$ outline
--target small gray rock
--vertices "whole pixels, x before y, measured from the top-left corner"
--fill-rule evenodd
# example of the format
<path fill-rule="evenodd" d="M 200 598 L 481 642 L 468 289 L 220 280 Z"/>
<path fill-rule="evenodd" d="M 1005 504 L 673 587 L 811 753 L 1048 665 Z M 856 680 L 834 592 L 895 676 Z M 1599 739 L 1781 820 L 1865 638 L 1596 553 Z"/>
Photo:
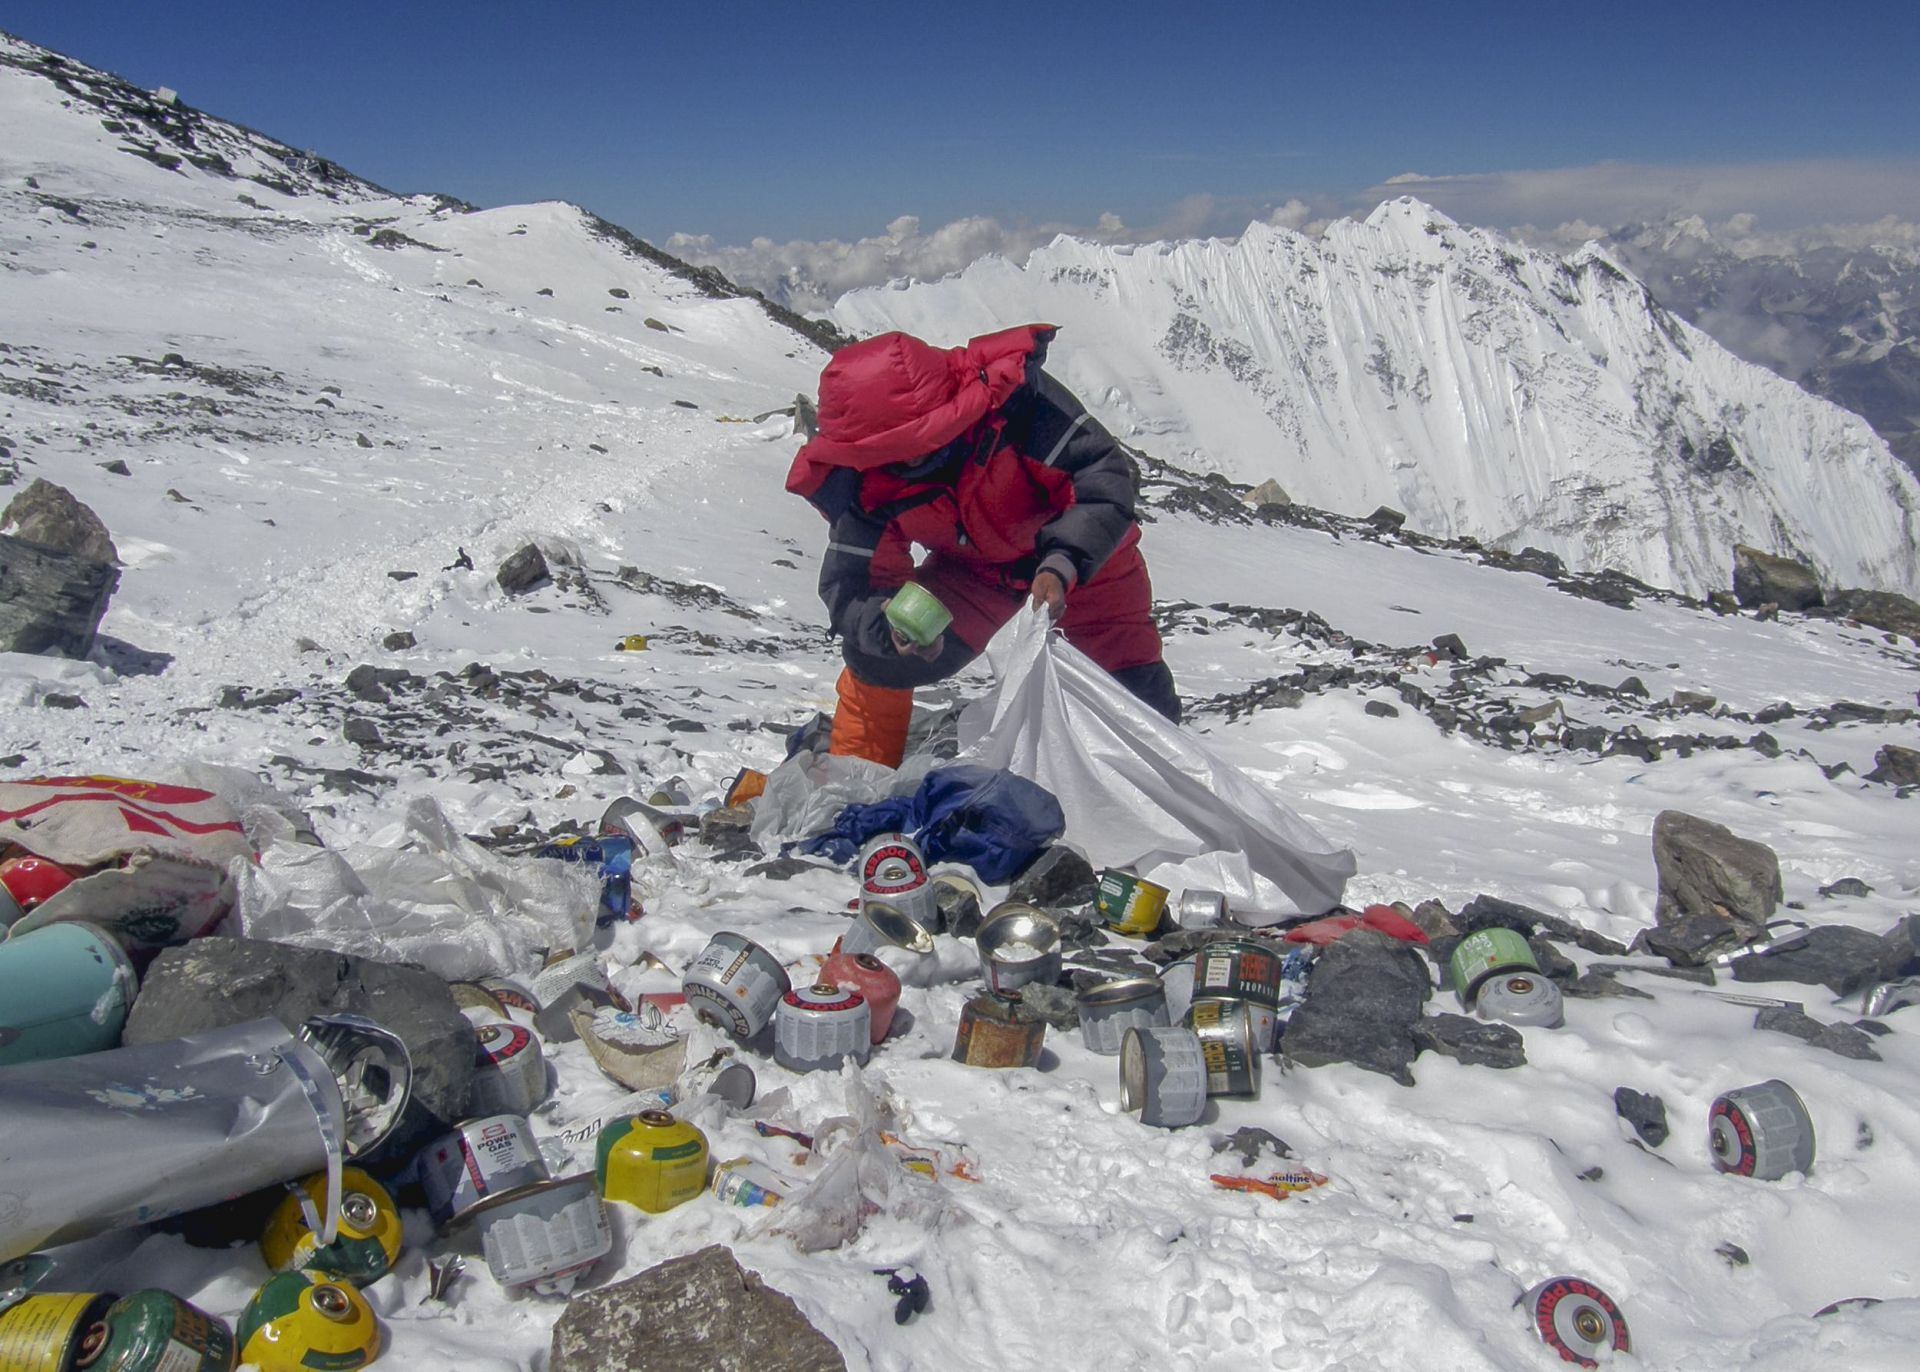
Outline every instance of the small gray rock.
<path fill-rule="evenodd" d="M 390 633 L 383 638 L 382 643 L 383 648 L 389 651 L 403 651 L 417 647 L 417 641 L 413 632 L 401 630 Z"/>
<path fill-rule="evenodd" d="M 750 866 L 743 875 L 750 877 L 762 877 L 774 881 L 785 881 L 797 876 L 818 872 L 830 872 L 838 870 L 826 865 L 792 857 L 780 857 Z"/>
<path fill-rule="evenodd" d="M 509 556 L 499 567 L 496 573 L 496 581 L 508 595 L 521 594 L 551 580 L 551 573 L 546 558 L 537 545 L 528 543 Z"/>
<path fill-rule="evenodd" d="M 1397 510 L 1383 505 L 1376 508 L 1367 518 L 1366 522 L 1383 531 L 1391 532 L 1400 530 L 1404 525 L 1407 515 Z"/>
<path fill-rule="evenodd" d="M 1889 743 L 1878 750 L 1875 757 L 1876 767 L 1866 775 L 1866 780 L 1900 786 L 1920 786 L 1920 751 Z"/>
<path fill-rule="evenodd" d="M 1631 1125 L 1640 1139 L 1653 1148 L 1659 1148 L 1670 1135 L 1664 1102 L 1658 1095 L 1643 1093 L 1624 1087 L 1615 1089 L 1613 1098 L 1617 1114 Z"/>
<path fill-rule="evenodd" d="M 1090 904 L 1097 894 L 1098 877 L 1084 856 L 1065 844 L 1052 844 L 1019 874 L 1008 890 L 1008 898 L 1046 908 Z"/>
<path fill-rule="evenodd" d="M 1364 706 L 1365 713 L 1370 716 L 1382 718 L 1399 718 L 1400 711 L 1393 705 L 1384 701 L 1370 700 Z"/>
<path fill-rule="evenodd" d="M 1881 1056 L 1873 1049 L 1871 1036 L 1848 1024 L 1824 1024 L 1799 1010 L 1770 1006 L 1758 1010 L 1754 1022 L 1754 1028 L 1784 1033 L 1847 1058 L 1858 1060 L 1879 1061 Z"/>
<path fill-rule="evenodd" d="M 0 651 L 82 658 L 91 652 L 100 622 L 120 577 L 112 562 L 92 560 L 0 534 Z"/>
<path fill-rule="evenodd" d="M 383 738 L 377 725 L 371 720 L 360 718 L 351 718 L 346 721 L 342 731 L 345 741 L 364 747 L 379 747 L 383 745 Z"/>
<path fill-rule="evenodd" d="M 1444 1012 L 1417 1020 L 1412 1027 L 1412 1040 L 1422 1049 L 1436 1052 L 1470 1065 L 1508 1069 L 1526 1064 L 1523 1036 L 1510 1025 L 1485 1021 L 1458 1014 Z"/>
<path fill-rule="evenodd" d="M 1849 898 L 1864 898 L 1872 894 L 1872 888 L 1860 878 L 1848 877 L 1819 888 L 1820 896 L 1828 898 L 1844 897 Z"/>
<path fill-rule="evenodd" d="M 1077 997 L 1072 989 L 1042 982 L 1029 982 L 1019 988 L 1020 999 L 1033 1017 L 1044 1020 L 1050 1027 L 1062 1031 L 1078 1027 Z"/>
<path fill-rule="evenodd" d="M 1267 1130 L 1252 1126 L 1245 1126 L 1215 1141 L 1212 1148 L 1216 1155 L 1232 1151 L 1238 1154 L 1243 1165 L 1251 1167 L 1263 1156 L 1271 1156 L 1282 1161 L 1294 1157 L 1290 1147 L 1285 1141 Z"/>

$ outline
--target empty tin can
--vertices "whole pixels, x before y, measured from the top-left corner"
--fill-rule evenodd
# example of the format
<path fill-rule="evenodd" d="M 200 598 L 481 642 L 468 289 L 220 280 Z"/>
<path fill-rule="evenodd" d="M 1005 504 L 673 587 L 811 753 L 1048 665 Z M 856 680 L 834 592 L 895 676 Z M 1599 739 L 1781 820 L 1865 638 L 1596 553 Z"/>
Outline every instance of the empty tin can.
<path fill-rule="evenodd" d="M 56 1293 L 27 1295 L 0 1311 L 0 1372 L 69 1372 L 83 1340 L 115 1298 L 109 1294 Z"/>
<path fill-rule="evenodd" d="M 687 824 L 684 816 L 660 809 L 650 803 L 643 803 L 631 797 L 624 797 L 613 801 L 603 813 L 599 825 L 602 836 L 617 833 L 631 838 L 635 851 L 644 856 L 655 856 L 682 842 L 686 836 Z"/>
<path fill-rule="evenodd" d="M 134 1293 L 114 1303 L 85 1331 L 71 1367 L 89 1372 L 229 1372 L 236 1366 L 236 1341 L 227 1324 L 164 1291 L 147 1290 Z M 0 1358 L 0 1369 L 8 1365 Z"/>
<path fill-rule="evenodd" d="M 1562 993 L 1556 984 L 1538 972 L 1503 971 L 1485 979 L 1477 987 L 1472 1009 L 1483 1019 L 1522 1026 L 1559 1027 L 1564 1021 L 1564 1006 Z"/>
<path fill-rule="evenodd" d="M 1207 1071 L 1207 1093 L 1212 1096 L 1244 1098 L 1257 1098 L 1261 1084 L 1260 1059 L 1248 1006 L 1240 1002 L 1217 999 L 1195 1000 L 1187 1017 L 1189 1026 L 1200 1040 Z"/>
<path fill-rule="evenodd" d="M 1809 1172 L 1815 1156 L 1815 1138 L 1811 1118 L 1798 1094 L 1785 1082 L 1775 1079 L 1730 1091 L 1716 1098 L 1710 1107 L 1708 1143 L 1715 1167 L 1723 1172 L 1765 1180 L 1778 1179 L 1792 1172 Z"/>
<path fill-rule="evenodd" d="M 722 1203 L 744 1208 L 772 1207 L 781 1204 L 794 1184 L 757 1160 L 737 1158 L 715 1164 L 711 1188 L 713 1193 Z"/>
<path fill-rule="evenodd" d="M 1013 991 L 1031 982 L 1051 984 L 1059 977 L 1063 960 L 1061 930 L 1058 921 L 1042 909 L 1022 902 L 1006 901 L 995 907 L 981 924 L 975 936 L 984 981 L 991 991 Z"/>
<path fill-rule="evenodd" d="M 595 1176 L 600 1193 L 607 1199 L 630 1204 L 650 1213 L 661 1213 L 695 1197 L 706 1188 L 709 1147 L 703 1131 L 663 1111 L 651 1110 L 607 1122 L 596 1144 Z"/>
<path fill-rule="evenodd" d="M 1232 1013 L 1234 1006 L 1244 1012 L 1248 1020 L 1255 1053 L 1271 1053 L 1279 1046 L 1281 1021 L 1275 1010 L 1252 1001 L 1231 1001 L 1221 998 L 1204 998 L 1192 1000 L 1183 1021 L 1191 1024 L 1192 1017 L 1202 1005 L 1214 1005 L 1226 1007 L 1226 1013 Z"/>
<path fill-rule="evenodd" d="M 753 1104 L 757 1090 L 757 1079 L 751 1066 L 733 1056 L 731 1050 L 722 1049 L 703 1061 L 684 1069 L 673 1093 L 675 1099 L 689 1103 L 706 1094 L 712 1094 L 738 1110 L 745 1110 Z"/>
<path fill-rule="evenodd" d="M 106 931 L 84 922 L 59 922 L 0 941 L 0 1066 L 99 1052 L 116 1046 L 137 990 L 138 978 L 124 950 Z"/>
<path fill-rule="evenodd" d="M 1470 932 L 1460 940 L 1449 960 L 1450 977 L 1462 1007 L 1471 1008 L 1482 984 L 1495 974 L 1504 971 L 1538 972 L 1537 961 L 1525 937 L 1510 929 L 1494 926 Z"/>
<path fill-rule="evenodd" d="M 895 907 L 923 928 L 937 927 L 939 919 L 937 900 L 922 852 L 915 842 L 902 833 L 885 833 L 872 838 L 860 851 L 854 868 L 861 884 L 861 902 L 880 901 Z"/>
<path fill-rule="evenodd" d="M 327 1279 L 313 1272 L 279 1273 L 267 1281 L 248 1304 L 236 1332 L 242 1360 L 263 1372 L 348 1372 L 371 1363 L 381 1352 L 384 1334 L 366 1298 L 349 1285 Z"/>
<path fill-rule="evenodd" d="M 849 954 L 844 949 L 831 955 L 823 962 L 821 980 L 858 989 L 869 1006 L 870 1043 L 877 1045 L 885 1039 L 892 1023 L 901 994 L 901 983 L 894 971 L 873 955 L 864 953 Z"/>
<path fill-rule="evenodd" d="M 682 991 L 700 1019 L 721 1028 L 742 1042 L 753 1038 L 767 1027 L 781 998 L 793 988 L 783 965 L 762 947 L 736 932 L 717 932 L 685 973 Z"/>
<path fill-rule="evenodd" d="M 1142 1124 L 1176 1129 L 1199 1121 L 1207 1105 L 1209 1073 L 1205 1053 L 1197 1034 L 1183 1027 L 1130 1028 L 1123 1036 L 1119 1064 L 1122 1109 L 1140 1112 Z"/>
<path fill-rule="evenodd" d="M 1579 1277 L 1563 1276 L 1539 1283 L 1515 1302 L 1523 1307 L 1537 1335 L 1564 1361 L 1588 1368 L 1599 1367 L 1598 1359 L 1631 1350 L 1629 1329 L 1617 1305 L 1603 1290 Z"/>
<path fill-rule="evenodd" d="M 1107 869 L 1100 876 L 1096 892 L 1095 905 L 1097 913 L 1113 931 L 1131 937 L 1145 937 L 1157 928 L 1165 912 L 1169 893 L 1168 888 L 1146 880 L 1131 872 L 1119 869 Z"/>
<path fill-rule="evenodd" d="M 1183 892 L 1176 909 L 1176 917 L 1181 928 L 1191 930 L 1219 927 L 1227 921 L 1228 903 L 1224 894 L 1214 890 L 1190 889 Z"/>
<path fill-rule="evenodd" d="M 848 953 L 871 953 L 888 946 L 898 947 L 923 956 L 933 950 L 931 928 L 895 905 L 879 899 L 864 900 L 845 931 L 835 944 L 834 951 Z"/>
<path fill-rule="evenodd" d="M 482 1252 L 494 1279 L 509 1289 L 528 1288 L 542 1295 L 566 1295 L 577 1279 L 613 1248 L 611 1224 L 592 1174 L 547 1182 L 477 1209 L 473 1221 L 479 1233 Z"/>
<path fill-rule="evenodd" d="M 420 1158 L 420 1174 L 430 1216 L 443 1228 L 462 1222 L 479 1202 L 549 1180 L 551 1176 L 526 1120 L 519 1115 L 504 1114 L 467 1120 L 425 1149 Z"/>
<path fill-rule="evenodd" d="M 1127 1029 L 1165 1026 L 1170 1023 L 1165 994 L 1158 979 L 1153 977 L 1135 977 L 1110 981 L 1079 993 L 1075 1001 L 1084 1046 L 1092 1052 L 1109 1056 L 1119 1054 Z"/>
<path fill-rule="evenodd" d="M 843 988 L 824 982 L 805 988 L 795 988 L 786 993 L 776 1008 L 774 1019 L 774 1055 L 777 1062 L 791 1071 L 838 1070 L 848 1058 L 864 1064 L 871 1051 L 870 1011 L 864 998 L 855 988 Z"/>
<path fill-rule="evenodd" d="M 267 1266 L 274 1271 L 310 1269 L 361 1287 L 390 1271 L 399 1253 L 403 1229 L 396 1204 L 383 1186 L 358 1167 L 343 1168 L 336 1239 L 322 1246 L 317 1229 L 326 1195 L 327 1178 L 323 1174 L 310 1177 L 290 1189 L 271 1214 L 258 1243 Z"/>
<path fill-rule="evenodd" d="M 540 1041 L 534 1031 L 504 1020 L 476 1025 L 477 1056 L 468 1109 L 472 1115 L 526 1115 L 547 1097 L 547 1076 Z"/>
<path fill-rule="evenodd" d="M 1045 1021 L 1030 1016 L 1018 995 L 988 990 L 973 997 L 963 1005 L 952 1059 L 977 1067 L 996 1068 L 1031 1067 L 1037 1062 L 1044 1042 Z"/>
<path fill-rule="evenodd" d="M 1192 995 L 1194 999 L 1211 998 L 1248 1001 L 1276 1009 L 1281 1004 L 1284 953 L 1272 945 L 1252 940 L 1226 940 L 1207 944 L 1196 952 Z"/>

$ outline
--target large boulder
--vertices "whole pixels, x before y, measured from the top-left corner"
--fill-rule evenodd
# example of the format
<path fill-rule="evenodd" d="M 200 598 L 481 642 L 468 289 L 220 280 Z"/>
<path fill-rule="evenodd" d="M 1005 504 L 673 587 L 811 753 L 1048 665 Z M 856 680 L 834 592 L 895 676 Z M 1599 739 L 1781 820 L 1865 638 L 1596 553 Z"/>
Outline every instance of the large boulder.
<path fill-rule="evenodd" d="M 1816 573 L 1804 564 L 1745 545 L 1737 545 L 1734 551 L 1733 589 L 1736 600 L 1742 607 L 1753 608 L 1772 603 L 1783 610 L 1800 611 L 1823 604 L 1823 594 Z"/>
<path fill-rule="evenodd" d="M 1729 944 L 1748 942 L 1762 934 L 1783 896 L 1778 857 L 1764 844 L 1736 836 L 1724 826 L 1677 811 L 1664 811 L 1656 817 L 1651 838 L 1658 879 L 1656 919 L 1662 927 L 1700 921 L 1724 921 Z"/>
<path fill-rule="evenodd" d="M 1900 786 L 1920 785 L 1920 751 L 1888 743 L 1876 752 L 1874 769 L 1866 774 L 1866 780 Z"/>
<path fill-rule="evenodd" d="M 292 1030 L 316 1015 L 351 1013 L 365 1016 L 397 1035 L 409 1050 L 413 1068 L 412 1099 L 390 1141 L 379 1150 L 378 1160 L 401 1160 L 466 1116 L 477 1051 L 474 1029 L 462 1014 L 444 980 L 422 969 L 260 940 L 211 937 L 164 950 L 149 968 L 122 1036 L 126 1044 L 152 1043 L 271 1016 Z"/>
<path fill-rule="evenodd" d="M 837 1348 L 806 1319 L 792 1300 L 741 1266 L 728 1248 L 715 1244 L 692 1254 L 663 1262 L 626 1281 L 573 1296 L 555 1325 L 547 1372 L 825 1372 L 845 1372 L 847 1363 Z"/>
<path fill-rule="evenodd" d="M 93 510 L 62 487 L 37 477 L 9 503 L 4 513 L 0 513 L 0 532 L 40 547 L 72 555 L 83 560 L 119 565 L 118 553 L 106 525 Z"/>
<path fill-rule="evenodd" d="M 1287 1022 L 1280 1050 L 1288 1061 L 1311 1067 L 1345 1062 L 1389 1076 L 1404 1085 L 1414 1084 L 1410 1067 L 1419 1050 L 1413 1032 L 1433 987 L 1425 960 L 1410 945 L 1365 928 L 1353 930 L 1318 954 L 1309 973 L 1306 997 Z"/>
<path fill-rule="evenodd" d="M 118 570 L 112 563 L 88 559 L 0 534 L 0 651 L 83 658 L 91 651 L 99 625 L 118 582 Z"/>
<path fill-rule="evenodd" d="M 1840 613 L 1865 625 L 1920 640 L 1920 604 L 1901 594 L 1847 587 L 1827 597 L 1829 606 Z"/>
<path fill-rule="evenodd" d="M 1802 940 L 1771 953 L 1736 958 L 1730 966 L 1735 980 L 1745 982 L 1788 982 L 1823 985 L 1837 996 L 1847 995 L 1875 982 L 1898 977 L 1903 960 L 1887 939 L 1853 927 L 1834 925 L 1811 928 Z"/>

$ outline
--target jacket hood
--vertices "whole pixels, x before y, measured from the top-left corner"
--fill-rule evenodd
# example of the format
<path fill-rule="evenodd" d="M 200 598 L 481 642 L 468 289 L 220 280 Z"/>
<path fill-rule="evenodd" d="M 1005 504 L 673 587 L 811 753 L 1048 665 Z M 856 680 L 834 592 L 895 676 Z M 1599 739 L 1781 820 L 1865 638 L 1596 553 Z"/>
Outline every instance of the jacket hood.
<path fill-rule="evenodd" d="M 817 487 L 831 468 L 851 468 L 862 472 L 919 457 L 943 447 L 1007 401 L 1027 378 L 1029 365 L 1038 363 L 1056 329 L 1048 324 L 1031 324 L 977 337 L 961 347 L 940 350 L 904 332 L 886 333 L 839 350 L 822 372 L 819 389 L 819 433 L 799 451 L 786 488 L 804 494 Z"/>

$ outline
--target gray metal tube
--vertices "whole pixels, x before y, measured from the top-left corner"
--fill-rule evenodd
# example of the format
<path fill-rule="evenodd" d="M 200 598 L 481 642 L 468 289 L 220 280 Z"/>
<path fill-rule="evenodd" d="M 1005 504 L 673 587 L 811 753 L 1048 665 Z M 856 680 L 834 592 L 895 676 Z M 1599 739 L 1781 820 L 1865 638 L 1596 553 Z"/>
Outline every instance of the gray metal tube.
<path fill-rule="evenodd" d="M 114 1229 L 155 1222 L 271 1185 L 329 1169 L 329 1145 L 345 1137 L 346 1121 L 338 1086 L 325 1060 L 270 1018 L 174 1040 L 0 1069 L 0 1262 Z"/>

